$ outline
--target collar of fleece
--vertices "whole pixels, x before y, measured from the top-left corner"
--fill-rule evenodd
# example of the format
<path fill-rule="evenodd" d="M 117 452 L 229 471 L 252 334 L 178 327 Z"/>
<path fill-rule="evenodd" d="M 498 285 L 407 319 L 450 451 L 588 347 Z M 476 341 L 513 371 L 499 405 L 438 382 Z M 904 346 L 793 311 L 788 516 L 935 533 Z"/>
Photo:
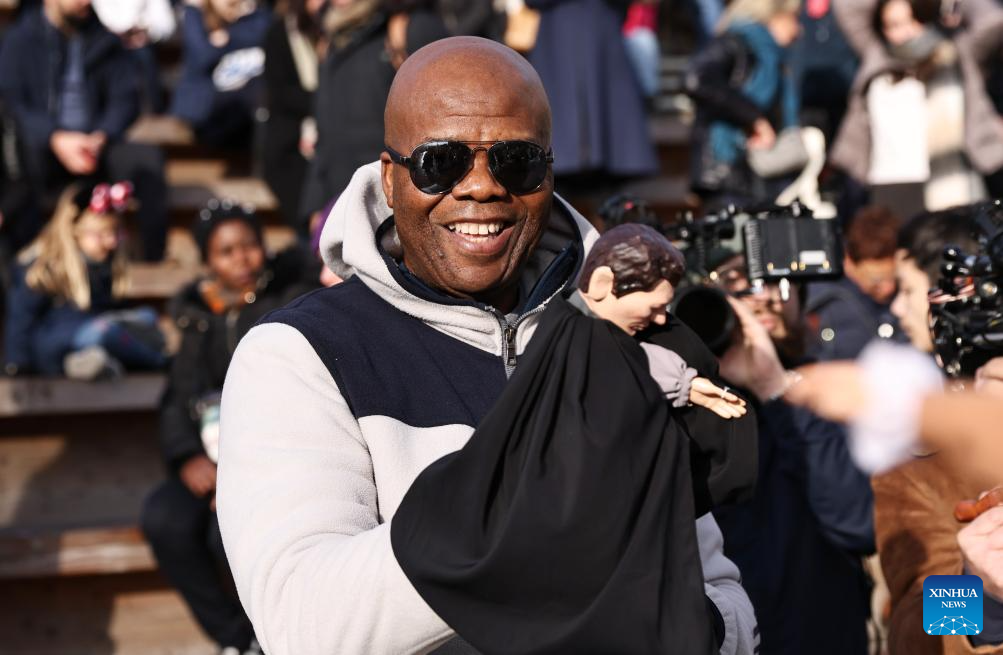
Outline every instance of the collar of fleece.
<path fill-rule="evenodd" d="M 386 253 L 400 252 L 400 246 L 392 221 L 387 222 L 393 212 L 387 205 L 380 178 L 380 162 L 376 161 L 358 169 L 333 208 L 322 232 L 320 248 L 325 264 L 343 279 L 355 275 L 372 290 L 400 311 L 417 318 L 445 333 L 487 351 L 498 350 L 499 317 L 483 305 L 443 298 L 436 298 L 408 284 Z M 535 289 L 556 258 L 570 246 L 581 249 L 583 255 L 599 236 L 593 227 L 564 200 L 555 194 L 552 212 L 541 240 L 524 269 L 522 283 L 523 289 Z M 574 284 L 578 273 L 577 267 L 565 284 Z"/>

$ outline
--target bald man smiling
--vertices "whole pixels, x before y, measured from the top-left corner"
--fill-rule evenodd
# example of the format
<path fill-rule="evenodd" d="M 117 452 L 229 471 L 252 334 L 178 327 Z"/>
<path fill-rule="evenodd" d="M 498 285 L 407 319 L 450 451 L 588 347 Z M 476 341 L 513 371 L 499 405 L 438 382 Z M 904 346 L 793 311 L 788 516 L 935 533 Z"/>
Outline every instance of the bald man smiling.
<path fill-rule="evenodd" d="M 522 57 L 501 45 L 474 37 L 439 41 L 410 56 L 397 75 L 386 108 L 386 151 L 379 161 L 359 169 L 328 219 L 321 243 L 326 262 L 347 282 L 300 298 L 254 327 L 236 350 L 224 390 L 217 503 L 222 534 L 240 596 L 265 651 L 271 655 L 475 653 L 428 605 L 403 573 L 391 547 L 390 523 L 411 483 L 432 462 L 463 447 L 516 368 L 547 303 L 574 284 L 585 252 L 597 235 L 580 215 L 553 193 L 550 108 L 538 77 Z M 722 653 L 753 652 L 755 621 L 734 566 L 722 555 L 720 531 L 709 514 L 696 523 L 708 610 Z"/>

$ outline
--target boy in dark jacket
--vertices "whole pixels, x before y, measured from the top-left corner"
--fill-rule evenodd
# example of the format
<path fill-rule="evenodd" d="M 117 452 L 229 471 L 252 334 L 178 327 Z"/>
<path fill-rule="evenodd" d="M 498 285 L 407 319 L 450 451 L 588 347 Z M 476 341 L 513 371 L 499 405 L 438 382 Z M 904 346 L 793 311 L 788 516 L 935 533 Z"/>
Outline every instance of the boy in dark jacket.
<path fill-rule="evenodd" d="M 283 305 L 311 287 L 303 282 L 306 267 L 296 251 L 287 251 L 270 260 L 266 259 L 259 224 L 254 214 L 228 203 L 211 202 L 196 221 L 195 234 L 210 274 L 186 287 L 171 302 L 171 314 L 183 338 L 170 370 L 168 387 L 161 404 L 160 439 L 170 476 L 146 499 L 142 519 L 143 531 L 152 546 L 162 571 L 185 599 L 202 627 L 227 653 L 242 653 L 252 647 L 253 630 L 239 603 L 218 575 L 218 566 L 226 562 L 219 533 L 214 500 L 216 470 L 219 396 L 230 360 L 240 338 L 265 314 Z"/>
<path fill-rule="evenodd" d="M 47 191 L 60 189 L 77 176 L 95 176 L 132 181 L 140 206 L 138 216 L 145 260 L 159 260 L 163 255 L 166 239 L 166 189 L 162 152 L 151 146 L 122 142 L 122 137 L 139 112 L 138 74 L 133 55 L 124 49 L 119 39 L 102 26 L 91 9 L 90 0 L 46 0 L 40 9 L 26 12 L 6 34 L 0 52 L 0 96 L 20 128 L 28 175 L 35 185 Z"/>

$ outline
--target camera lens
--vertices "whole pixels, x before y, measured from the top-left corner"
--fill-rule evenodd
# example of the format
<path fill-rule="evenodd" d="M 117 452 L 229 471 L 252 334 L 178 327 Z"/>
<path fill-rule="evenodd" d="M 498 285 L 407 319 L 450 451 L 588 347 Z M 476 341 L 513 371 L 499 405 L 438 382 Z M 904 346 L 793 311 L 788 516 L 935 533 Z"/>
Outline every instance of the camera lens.
<path fill-rule="evenodd" d="M 694 331 L 716 356 L 721 356 L 731 344 L 733 334 L 737 325 L 737 318 L 724 293 L 715 288 L 703 286 L 691 286 L 679 292 L 676 298 L 673 313 L 684 323 Z"/>

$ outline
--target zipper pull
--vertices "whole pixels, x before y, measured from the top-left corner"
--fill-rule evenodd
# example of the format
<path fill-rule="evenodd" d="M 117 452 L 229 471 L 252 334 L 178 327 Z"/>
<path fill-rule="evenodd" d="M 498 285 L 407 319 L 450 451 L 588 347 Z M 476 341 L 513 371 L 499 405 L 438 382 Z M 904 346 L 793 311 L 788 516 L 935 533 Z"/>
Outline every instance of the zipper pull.
<path fill-rule="evenodd" d="M 512 327 L 505 327 L 504 335 L 506 342 L 506 366 L 515 367 L 517 358 L 516 351 L 516 329 Z"/>

